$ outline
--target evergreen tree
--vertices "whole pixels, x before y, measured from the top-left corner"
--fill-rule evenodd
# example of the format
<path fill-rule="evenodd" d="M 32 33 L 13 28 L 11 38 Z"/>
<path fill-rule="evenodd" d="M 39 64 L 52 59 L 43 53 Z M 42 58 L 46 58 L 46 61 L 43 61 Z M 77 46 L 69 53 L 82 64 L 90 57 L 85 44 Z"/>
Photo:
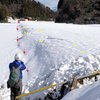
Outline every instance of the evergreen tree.
<path fill-rule="evenodd" d="M 37 19 L 38 18 L 42 20 L 46 20 L 50 18 L 53 18 L 55 13 L 51 10 L 50 9 L 49 7 L 45 7 L 44 5 L 39 2 L 37 2 L 33 0 L 0 0 L 0 1 L 3 5 L 7 5 L 5 6 L 7 7 L 9 12 L 11 15 L 11 16 L 20 17 L 32 17 Z M 2 8 L 0 8 L 4 10 L 0 10 L 0 15 L 1 13 L 0 18 L 1 19 L 5 18 L 3 17 L 7 15 L 8 12 L 7 11 L 7 9 Z M 5 14 L 6 11 L 7 13 Z"/>
<path fill-rule="evenodd" d="M 5 19 L 8 14 L 9 16 L 8 10 L 3 6 L 1 6 L 0 11 L 0 21 Z"/>

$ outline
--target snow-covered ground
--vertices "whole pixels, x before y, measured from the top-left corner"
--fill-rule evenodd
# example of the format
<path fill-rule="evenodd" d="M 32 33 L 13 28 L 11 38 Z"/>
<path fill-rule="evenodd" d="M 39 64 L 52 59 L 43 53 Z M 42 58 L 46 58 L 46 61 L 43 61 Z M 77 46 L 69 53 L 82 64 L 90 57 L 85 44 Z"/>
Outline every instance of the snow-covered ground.
<path fill-rule="evenodd" d="M 100 100 L 100 80 L 92 84 L 79 89 L 74 90 L 70 92 L 62 99 L 60 100 Z"/>
<path fill-rule="evenodd" d="M 0 79 L 0 83 L 4 88 L 0 88 L 0 100 L 10 100 L 10 90 L 6 88 L 6 83 L 8 79 L 9 75 L 9 63 L 13 61 L 14 59 L 14 54 L 18 52 L 22 54 L 22 58 L 25 63 L 26 67 L 28 67 L 29 71 L 28 73 L 25 69 L 25 71 L 23 71 L 23 89 L 22 94 L 29 92 L 48 86 L 53 84 L 62 82 L 65 79 L 69 80 L 74 77 L 79 77 L 90 74 L 91 73 L 95 71 L 100 70 L 100 36 L 99 38 L 100 30 L 100 25 L 77 25 L 60 23 L 60 24 L 52 22 L 41 22 L 33 21 L 31 22 L 21 22 L 19 25 L 17 22 L 5 24 L 0 24 L 0 74 L 1 78 Z M 26 98 L 30 98 L 30 100 L 35 100 L 39 98 L 41 98 L 44 100 L 46 93 L 51 90 L 49 89 L 23 97 L 23 100 L 26 100 Z M 18 43 L 16 40 L 18 35 L 19 39 Z M 17 26 L 18 24 L 19 29 L 18 31 L 16 30 Z M 24 55 L 23 52 L 24 48 L 26 52 Z M 43 42 L 38 42 L 41 40 Z M 22 27 L 25 26 L 25 28 Z M 26 33 L 23 32 L 26 31 Z M 70 99 L 73 100 L 75 99 Z"/>

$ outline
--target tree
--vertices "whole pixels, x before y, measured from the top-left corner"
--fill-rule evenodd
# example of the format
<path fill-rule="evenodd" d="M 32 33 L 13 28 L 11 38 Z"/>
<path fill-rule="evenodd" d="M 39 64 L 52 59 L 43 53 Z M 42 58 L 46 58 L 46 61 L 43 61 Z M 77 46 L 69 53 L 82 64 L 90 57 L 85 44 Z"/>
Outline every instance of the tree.
<path fill-rule="evenodd" d="M 8 10 L 4 8 L 1 8 L 0 11 L 0 20 L 5 18 L 5 17 L 8 13 L 9 10 L 9 12 L 11 16 L 20 17 L 29 17 L 29 16 L 37 19 L 37 18 L 42 20 L 46 19 L 44 20 L 51 18 L 53 18 L 54 14 L 54 13 L 49 7 L 45 7 L 44 5 L 39 2 L 37 2 L 34 0 L 0 0 L 1 4 L 3 5 L 4 4 Z"/>
<path fill-rule="evenodd" d="M 4 20 L 5 19 L 8 14 L 9 16 L 8 10 L 5 8 L 7 7 L 1 6 L 0 11 L 0 20 Z"/>

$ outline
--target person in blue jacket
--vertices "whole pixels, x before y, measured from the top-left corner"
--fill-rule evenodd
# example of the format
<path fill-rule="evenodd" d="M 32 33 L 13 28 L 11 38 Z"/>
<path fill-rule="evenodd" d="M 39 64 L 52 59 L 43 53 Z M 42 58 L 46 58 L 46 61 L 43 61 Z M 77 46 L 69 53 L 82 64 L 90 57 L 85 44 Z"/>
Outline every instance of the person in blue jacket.
<path fill-rule="evenodd" d="M 21 95 L 22 89 L 22 77 L 23 79 L 22 72 L 25 68 L 26 70 L 26 65 L 25 67 L 24 63 L 21 58 L 21 54 L 20 53 L 16 53 L 18 54 L 15 54 L 15 61 L 13 61 L 13 65 L 16 69 L 17 68 L 20 66 L 21 63 L 22 65 L 20 69 L 19 68 L 20 74 L 18 83 L 15 84 L 14 87 L 11 87 L 11 96 L 10 94 L 11 100 L 17 100 L 15 99 L 17 95 L 18 96 Z M 10 73 L 12 69 L 12 63 L 10 63 L 9 65 Z M 21 98 L 16 99 L 19 100 L 21 100 Z"/>

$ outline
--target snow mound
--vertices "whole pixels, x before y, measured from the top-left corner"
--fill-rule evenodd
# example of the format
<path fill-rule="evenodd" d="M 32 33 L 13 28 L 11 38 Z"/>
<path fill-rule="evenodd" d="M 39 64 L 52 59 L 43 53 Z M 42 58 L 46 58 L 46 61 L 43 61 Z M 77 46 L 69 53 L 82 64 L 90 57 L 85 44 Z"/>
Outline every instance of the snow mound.
<path fill-rule="evenodd" d="M 86 57 L 79 57 L 75 59 L 73 59 L 73 61 L 69 64 L 66 63 L 61 65 L 62 66 L 58 67 L 60 68 L 46 75 L 40 79 L 36 78 L 39 80 L 38 83 L 35 83 L 30 87 L 28 89 L 32 88 L 34 90 L 39 89 L 43 87 L 45 87 L 51 85 L 60 83 L 64 81 L 64 79 L 69 80 L 73 79 L 74 77 L 77 78 L 87 75 L 88 75 L 96 71 L 100 70 L 100 54 L 97 54 L 93 55 L 95 54 L 91 55 L 93 54 L 89 55 Z M 54 87 L 55 88 L 45 90 L 44 94 L 41 94 L 38 98 L 37 100 L 40 98 L 42 99 L 40 100 L 44 100 L 44 99 L 47 95 L 48 94 L 52 93 L 51 94 L 52 100 L 57 98 L 60 97 L 60 91 L 61 87 L 58 87 L 55 92 L 51 92 L 56 88 Z M 92 84 L 93 83 L 95 79 L 93 78 L 92 77 L 91 81 L 87 79 L 84 79 L 83 81 L 83 85 L 81 85 L 79 84 L 80 89 L 81 88 L 89 84 Z M 98 79 L 96 80 L 100 80 L 100 75 L 98 75 Z M 35 88 L 37 87 L 33 87 L 37 85 L 39 87 Z M 32 97 L 33 100 L 37 98 Z M 95 62 L 95 65 L 99 65 L 98 66 L 94 66 L 94 64 Z M 89 62 L 92 61 L 91 63 Z M 30 99 L 31 100 L 31 96 Z M 48 93 L 45 93 L 46 92 Z"/>

